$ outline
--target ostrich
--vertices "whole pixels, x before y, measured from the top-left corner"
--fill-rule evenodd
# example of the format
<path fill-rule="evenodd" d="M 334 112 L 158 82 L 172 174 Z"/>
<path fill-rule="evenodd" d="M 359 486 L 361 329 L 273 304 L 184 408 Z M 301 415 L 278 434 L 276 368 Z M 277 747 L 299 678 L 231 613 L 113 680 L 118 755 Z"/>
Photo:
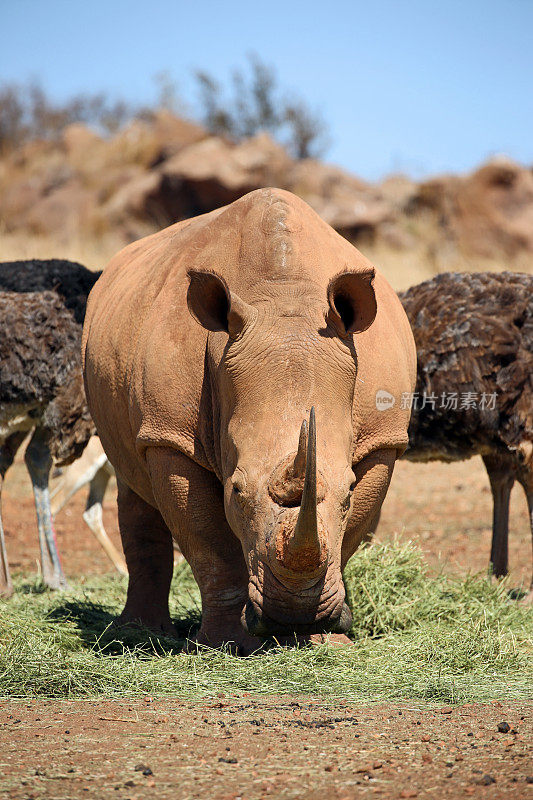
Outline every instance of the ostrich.
<path fill-rule="evenodd" d="M 55 487 L 51 493 L 51 509 L 54 516 L 67 504 L 71 497 L 87 484 L 90 486 L 83 518 L 90 529 L 119 573 L 127 576 L 127 568 L 124 559 L 112 543 L 104 527 L 103 520 L 102 507 L 106 489 L 110 479 L 114 474 L 114 470 L 105 453 L 98 437 L 93 436 L 81 457 L 66 469 L 61 470 L 61 474 Z"/>
<path fill-rule="evenodd" d="M 88 295 L 101 272 L 91 271 L 79 263 L 61 259 L 34 260 L 6 262 L 0 263 L 0 291 L 20 292 L 40 292 L 51 289 L 56 293 L 79 327 L 80 333 L 84 318 Z M 102 502 L 106 487 L 113 470 L 104 454 L 98 439 L 94 436 L 89 446 L 87 456 L 83 455 L 79 464 L 72 464 L 68 472 L 68 481 L 64 481 L 60 487 L 56 487 L 56 496 L 51 504 L 52 515 L 60 510 L 71 495 L 82 486 L 90 482 L 90 490 L 83 518 L 119 572 L 126 575 L 125 561 L 112 544 L 103 526 L 102 517 Z M 0 449 L 8 454 L 10 449 L 6 444 L 2 447 L 0 438 Z"/>
<path fill-rule="evenodd" d="M 47 449 L 58 463 L 68 463 L 82 450 L 68 441 L 69 436 L 85 438 L 84 427 L 90 425 L 83 392 L 79 347 L 88 294 L 101 273 L 90 271 L 79 263 L 58 259 L 34 260 L 0 262 L 0 293 L 4 293 L 0 318 L 0 329 L 2 333 L 0 365 L 0 496 L 3 478 L 24 438 L 30 430 L 35 430 L 25 456 L 34 486 L 43 568 L 43 580 L 50 586 L 65 585 L 55 545 L 48 499 L 48 475 L 45 488 L 41 487 L 45 479 L 42 474 L 37 477 L 37 462 L 42 463 Z M 10 594 L 11 588 L 0 517 L 0 594 Z M 24 416 L 33 391 L 41 398 L 29 416 Z M 55 292 L 56 306 L 50 296 L 41 295 L 43 306 L 39 311 L 38 294 L 31 298 L 28 293 L 44 293 L 50 290 Z M 70 358 L 76 369 L 64 369 Z M 28 294 L 24 300 L 17 300 L 15 294 Z M 35 320 L 29 315 L 30 309 L 36 313 Z M 57 303 L 64 307 L 60 316 Z M 60 340 L 63 334 L 66 338 L 63 347 Z M 48 331 L 43 319 L 51 323 Z M 31 390 L 32 375 L 36 379 Z M 39 338 L 39 326 L 43 335 Z"/>
<path fill-rule="evenodd" d="M 411 288 L 399 295 L 412 327 L 417 347 L 418 373 L 409 432 L 409 446 L 404 457 L 412 461 L 455 461 L 481 455 L 489 478 L 493 499 L 493 528 L 490 560 L 494 576 L 501 577 L 508 573 L 508 525 L 510 493 L 516 479 L 526 492 L 531 529 L 533 534 L 533 276 L 519 273 L 498 273 L 445 273 Z"/>
<path fill-rule="evenodd" d="M 0 263 L 0 291 L 9 292 L 37 292 L 51 290 L 56 292 L 81 328 L 83 324 L 88 295 L 101 273 L 91 271 L 79 263 L 60 259 L 52 259 L 42 260 L 33 259 Z"/>
<path fill-rule="evenodd" d="M 25 454 L 25 460 L 33 486 L 37 516 L 43 580 L 52 589 L 67 585 L 57 551 L 51 515 L 48 482 L 52 463 L 61 466 L 79 457 L 95 429 L 87 408 L 82 378 L 80 346 L 81 328 L 56 292 L 39 292 L 0 292 L 0 491 L 7 470 L 12 463 L 19 447 L 29 432 L 33 432 Z M 3 531 L 0 515 L 0 595 L 9 595 L 12 591 Z"/>

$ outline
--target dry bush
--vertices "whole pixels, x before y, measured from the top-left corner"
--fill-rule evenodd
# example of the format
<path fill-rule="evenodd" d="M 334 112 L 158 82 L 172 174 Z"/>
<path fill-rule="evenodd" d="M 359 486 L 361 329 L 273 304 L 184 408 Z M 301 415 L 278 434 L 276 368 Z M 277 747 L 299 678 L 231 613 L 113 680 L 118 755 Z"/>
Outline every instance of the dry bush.
<path fill-rule="evenodd" d="M 64 102 L 54 102 L 39 84 L 32 83 L 25 86 L 14 84 L 6 84 L 0 88 L 0 153 L 4 153 L 34 139 L 57 141 L 66 126 L 76 122 L 95 126 L 105 133 L 114 133 L 140 111 L 123 100 L 112 100 L 103 92 L 94 94 L 86 93 L 79 94 Z"/>
<path fill-rule="evenodd" d="M 195 76 L 199 93 L 200 120 L 213 135 L 226 136 L 236 140 L 248 139 L 260 132 L 267 132 L 286 147 L 290 154 L 296 159 L 317 158 L 323 154 L 328 144 L 326 123 L 319 112 L 313 110 L 304 99 L 295 95 L 290 98 L 285 97 L 279 88 L 275 70 L 253 53 L 248 58 L 247 70 L 237 69 L 233 71 L 229 90 L 205 70 L 196 70 Z"/>
<path fill-rule="evenodd" d="M 231 97 L 218 81 L 204 69 L 195 71 L 194 76 L 199 92 L 198 113 L 206 127 L 212 134 L 226 136 L 239 140 L 250 137 L 261 131 L 266 131 L 285 145 L 295 158 L 319 157 L 327 147 L 326 125 L 322 117 L 297 95 L 288 100 L 279 89 L 275 71 L 255 54 L 248 56 L 247 68 L 234 70 L 231 81 Z M 79 94 L 63 102 L 53 100 L 37 82 L 24 85 L 11 83 L 0 86 L 0 155 L 35 139 L 57 141 L 66 127 L 74 122 L 92 126 L 104 135 L 114 134 L 133 119 L 150 119 L 154 113 L 163 109 L 176 113 L 184 111 L 176 84 L 169 72 L 160 72 L 154 78 L 157 93 L 147 106 L 136 105 L 120 99 L 112 99 L 104 92 Z"/>

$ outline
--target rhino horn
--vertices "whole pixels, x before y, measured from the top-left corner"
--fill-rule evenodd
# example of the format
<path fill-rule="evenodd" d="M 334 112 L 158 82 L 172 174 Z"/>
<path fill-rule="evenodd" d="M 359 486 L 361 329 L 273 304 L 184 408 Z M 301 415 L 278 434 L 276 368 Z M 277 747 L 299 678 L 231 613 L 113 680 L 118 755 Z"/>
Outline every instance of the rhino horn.
<path fill-rule="evenodd" d="M 306 470 L 307 449 L 308 443 L 308 424 L 306 419 L 302 423 L 300 431 L 298 448 L 296 456 L 294 460 L 293 469 L 293 475 L 296 477 L 304 477 Z"/>
<path fill-rule="evenodd" d="M 305 477 L 300 508 L 297 521 L 292 535 L 287 543 L 286 553 L 291 564 L 296 564 L 301 561 L 301 565 L 309 571 L 317 567 L 321 559 L 321 545 L 318 532 L 317 515 L 317 478 L 316 455 L 316 430 L 315 407 L 311 408 L 308 430 L 306 420 L 302 425 L 298 451 L 295 461 L 295 469 L 301 457 L 301 451 L 306 450 L 305 457 Z"/>

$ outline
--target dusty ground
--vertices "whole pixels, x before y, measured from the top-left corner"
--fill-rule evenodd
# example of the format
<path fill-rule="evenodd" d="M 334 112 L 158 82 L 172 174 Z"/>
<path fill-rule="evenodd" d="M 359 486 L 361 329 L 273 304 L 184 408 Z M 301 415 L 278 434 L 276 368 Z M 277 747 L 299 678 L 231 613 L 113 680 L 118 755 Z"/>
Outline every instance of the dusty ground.
<path fill-rule="evenodd" d="M 217 798 L 229 800 L 263 798 L 350 798 L 368 797 L 399 798 L 430 797 L 523 798 L 533 795 L 533 766 L 530 759 L 532 740 L 531 710 L 520 704 L 439 708 L 430 712 L 403 706 L 354 706 L 345 702 L 327 703 L 306 698 L 236 699 L 221 697 L 214 700 L 186 704 L 178 701 L 90 702 L 0 703 L 0 727 L 4 744 L 0 756 L 0 788 L 3 797 L 30 800 L 45 798 Z M 508 723 L 509 732 L 498 732 L 499 723 Z"/>
<path fill-rule="evenodd" d="M 251 800 L 264 797 L 347 799 L 362 797 L 405 798 L 414 797 L 453 798 L 533 798 L 532 707 L 523 703 L 479 705 L 434 709 L 406 705 L 365 706 L 306 698 L 236 699 L 228 696 L 195 703 L 151 700 L 91 702 L 0 702 L 0 796 L 28 800 L 59 798 L 215 798 Z M 491 498 L 481 461 L 446 466 L 399 463 L 383 512 L 378 538 L 386 539 L 402 533 L 420 543 L 432 568 L 462 573 L 486 569 L 490 548 Z M 31 490 L 20 462 L 8 474 L 3 501 L 8 553 L 14 570 L 35 571 L 38 552 Z M 55 520 L 66 574 L 76 575 L 108 571 L 109 564 L 81 519 L 85 496 L 78 496 Z M 513 492 L 510 543 L 512 584 L 530 580 L 531 548 L 525 500 L 518 486 Z M 112 490 L 106 499 L 105 522 L 110 535 L 119 543 Z M 498 732 L 498 723 L 508 722 L 509 732 Z"/>

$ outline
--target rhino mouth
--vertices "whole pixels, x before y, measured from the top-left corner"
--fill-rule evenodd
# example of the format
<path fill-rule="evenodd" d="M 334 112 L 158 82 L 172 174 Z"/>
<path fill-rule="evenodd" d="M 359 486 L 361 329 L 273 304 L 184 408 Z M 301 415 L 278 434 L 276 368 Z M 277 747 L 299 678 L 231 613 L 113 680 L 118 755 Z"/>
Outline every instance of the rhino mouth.
<path fill-rule="evenodd" d="M 269 616 L 263 611 L 259 611 L 252 601 L 248 600 L 244 608 L 241 618 L 242 625 L 250 635 L 259 637 L 280 636 L 288 636 L 292 634 L 307 635 L 325 633 L 348 633 L 352 623 L 352 615 L 346 602 L 342 603 L 339 610 L 329 616 L 314 620 L 310 622 L 292 621 L 288 619 L 282 621 Z"/>
<path fill-rule="evenodd" d="M 263 565 L 261 580 L 256 576 L 251 576 L 249 586 L 249 597 L 241 616 L 241 623 L 250 635 L 262 637 L 297 634 L 306 635 L 324 633 L 345 633 L 350 629 L 352 622 L 352 615 L 345 601 L 345 593 L 342 579 L 337 579 L 332 575 L 322 578 L 313 586 L 290 589 L 282 584 L 267 566 Z"/>

